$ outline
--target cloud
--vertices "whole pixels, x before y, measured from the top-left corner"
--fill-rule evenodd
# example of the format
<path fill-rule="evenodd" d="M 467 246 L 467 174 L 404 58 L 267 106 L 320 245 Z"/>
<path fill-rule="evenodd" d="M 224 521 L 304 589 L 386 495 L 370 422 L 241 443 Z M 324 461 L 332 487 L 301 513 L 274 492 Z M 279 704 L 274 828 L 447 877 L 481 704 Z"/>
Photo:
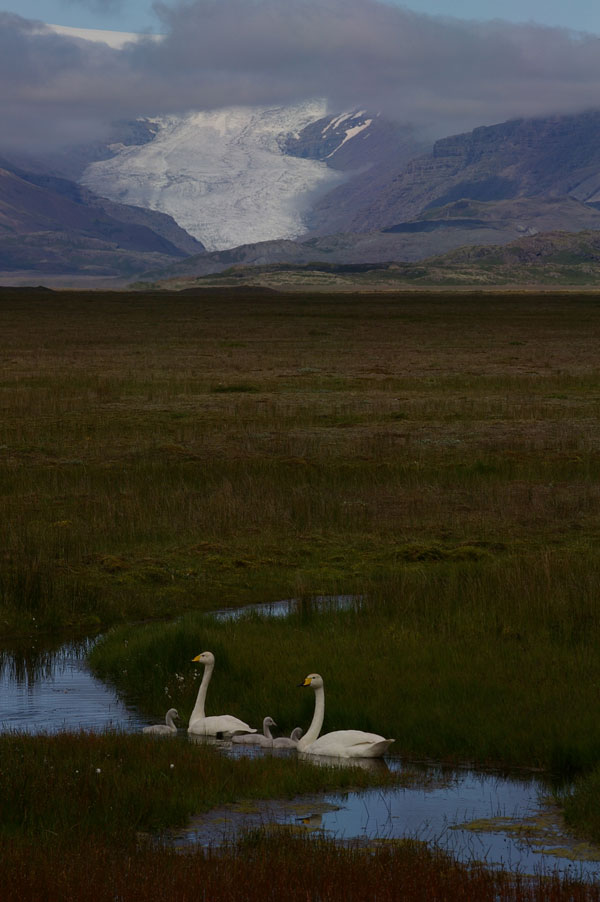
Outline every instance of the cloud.
<path fill-rule="evenodd" d="M 0 77 L 5 88 L 0 99 L 4 141 L 16 146 L 66 142 L 100 135 L 117 118 L 164 114 L 242 104 L 282 104 L 313 97 L 325 97 L 333 111 L 363 106 L 440 136 L 517 117 L 576 112 L 597 107 L 600 94 L 600 39 L 595 36 L 531 24 L 487 23 L 427 16 L 375 0 L 197 0 L 173 4 L 155 3 L 165 36 L 162 41 L 146 40 L 120 50 L 43 31 L 30 22 L 10 14 L 0 14 Z"/>
<path fill-rule="evenodd" d="M 63 0 L 63 3 L 70 6 L 82 6 L 90 10 L 95 13 L 106 14 L 111 14 L 120 11 L 124 5 L 124 0 Z"/>

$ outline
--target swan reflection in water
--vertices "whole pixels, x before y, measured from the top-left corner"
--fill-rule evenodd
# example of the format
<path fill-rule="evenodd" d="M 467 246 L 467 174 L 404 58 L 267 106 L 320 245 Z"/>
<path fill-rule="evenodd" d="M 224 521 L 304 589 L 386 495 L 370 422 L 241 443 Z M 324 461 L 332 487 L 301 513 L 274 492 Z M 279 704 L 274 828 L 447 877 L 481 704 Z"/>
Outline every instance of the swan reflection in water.
<path fill-rule="evenodd" d="M 382 758 L 364 758 L 360 757 L 348 759 L 335 756 L 330 756 L 310 754 L 299 752 L 298 758 L 326 767 L 360 768 L 367 771 L 382 774 L 389 773 L 390 770 L 386 761 Z"/>

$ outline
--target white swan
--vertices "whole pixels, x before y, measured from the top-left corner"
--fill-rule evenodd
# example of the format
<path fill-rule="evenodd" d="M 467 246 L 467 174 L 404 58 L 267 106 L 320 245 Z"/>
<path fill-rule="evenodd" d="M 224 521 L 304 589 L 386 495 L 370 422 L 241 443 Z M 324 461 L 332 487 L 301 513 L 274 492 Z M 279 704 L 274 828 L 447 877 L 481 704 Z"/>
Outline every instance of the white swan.
<path fill-rule="evenodd" d="M 273 740 L 273 748 L 297 748 L 299 739 L 302 737 L 303 731 L 301 727 L 297 727 L 291 732 L 290 737 L 278 737 Z"/>
<path fill-rule="evenodd" d="M 270 730 L 270 726 L 278 726 L 270 716 L 266 716 L 263 721 L 263 733 L 237 734 L 232 737 L 232 742 L 238 744 L 258 746 L 264 748 L 271 748 L 274 744 L 274 740 Z"/>
<path fill-rule="evenodd" d="M 331 732 L 319 737 L 324 718 L 324 686 L 322 676 L 314 673 L 307 676 L 300 686 L 306 687 L 311 686 L 315 692 L 315 709 L 311 724 L 307 732 L 298 743 L 298 751 L 306 754 L 350 758 L 370 758 L 381 757 L 394 740 L 386 738 L 380 735 L 357 730 L 344 730 Z"/>
<path fill-rule="evenodd" d="M 211 678 L 215 663 L 214 655 L 210 652 L 206 651 L 193 658 L 193 662 L 203 663 L 205 668 L 194 708 L 190 717 L 188 729 L 188 733 L 210 736 L 218 736 L 222 738 L 230 738 L 237 733 L 256 733 L 256 729 L 252 728 L 245 722 L 229 714 L 209 716 L 205 716 L 205 701 L 209 682 Z"/>
<path fill-rule="evenodd" d="M 176 709 L 172 708 L 167 711 L 165 718 L 165 724 L 160 724 L 148 726 L 143 728 L 143 732 L 147 734 L 160 735 L 169 735 L 177 733 L 177 728 L 174 722 L 175 718 L 180 719 Z"/>

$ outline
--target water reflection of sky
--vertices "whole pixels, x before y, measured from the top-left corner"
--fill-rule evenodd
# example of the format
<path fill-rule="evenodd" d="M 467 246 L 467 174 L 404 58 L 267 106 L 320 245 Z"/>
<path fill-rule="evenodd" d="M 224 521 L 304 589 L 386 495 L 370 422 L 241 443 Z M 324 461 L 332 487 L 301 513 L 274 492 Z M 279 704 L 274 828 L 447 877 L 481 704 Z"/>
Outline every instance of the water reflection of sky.
<path fill-rule="evenodd" d="M 54 652 L 30 653 L 25 657 L 16 652 L 0 653 L 0 731 L 13 730 L 33 732 L 65 730 L 117 728 L 136 729 L 148 722 L 119 700 L 115 692 L 93 676 L 86 665 L 88 643 L 67 643 Z"/>
<path fill-rule="evenodd" d="M 300 830 L 321 831 L 340 840 L 389 840 L 407 837 L 435 844 L 464 862 L 483 862 L 488 865 L 531 874 L 556 870 L 586 879 L 600 879 L 600 861 L 578 861 L 561 854 L 543 854 L 529 836 L 519 837 L 512 831 L 474 831 L 462 826 L 481 819 L 505 818 L 517 822 L 538 817 L 545 809 L 541 797 L 543 790 L 538 780 L 512 778 L 469 770 L 448 770 L 433 767 L 422 772 L 423 781 L 407 787 L 381 788 L 365 791 L 322 795 L 285 802 L 264 802 L 252 807 L 231 805 L 199 817 L 176 837 L 178 843 L 218 844 L 248 829 L 277 824 Z M 557 831 L 545 847 L 563 847 L 569 841 Z M 385 759 L 389 768 L 401 770 L 405 765 L 398 759 Z M 255 751 L 245 754 L 265 754 Z"/>

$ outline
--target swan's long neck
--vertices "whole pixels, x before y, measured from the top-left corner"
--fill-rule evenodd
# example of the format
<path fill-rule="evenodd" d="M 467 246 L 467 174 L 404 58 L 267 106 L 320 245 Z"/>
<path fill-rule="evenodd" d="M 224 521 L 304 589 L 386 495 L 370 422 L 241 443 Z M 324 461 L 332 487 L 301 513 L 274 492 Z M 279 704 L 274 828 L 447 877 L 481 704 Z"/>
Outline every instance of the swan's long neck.
<path fill-rule="evenodd" d="M 195 705 L 191 715 L 190 716 L 190 722 L 198 720 L 205 719 L 205 701 L 208 687 L 212 674 L 214 668 L 214 664 L 206 664 L 205 667 L 203 677 L 199 689 Z"/>
<path fill-rule="evenodd" d="M 176 728 L 176 726 L 174 722 L 174 716 L 169 712 L 166 717 L 166 724 L 171 728 Z"/>
<path fill-rule="evenodd" d="M 324 688 L 321 686 L 315 689 L 315 707 L 312 721 L 308 730 L 299 742 L 299 749 L 306 748 L 315 741 L 318 737 L 323 723 L 325 706 L 324 703 Z"/>
<path fill-rule="evenodd" d="M 263 733 L 266 738 L 270 740 L 273 740 L 272 734 L 269 726 L 267 722 L 263 722 Z"/>

